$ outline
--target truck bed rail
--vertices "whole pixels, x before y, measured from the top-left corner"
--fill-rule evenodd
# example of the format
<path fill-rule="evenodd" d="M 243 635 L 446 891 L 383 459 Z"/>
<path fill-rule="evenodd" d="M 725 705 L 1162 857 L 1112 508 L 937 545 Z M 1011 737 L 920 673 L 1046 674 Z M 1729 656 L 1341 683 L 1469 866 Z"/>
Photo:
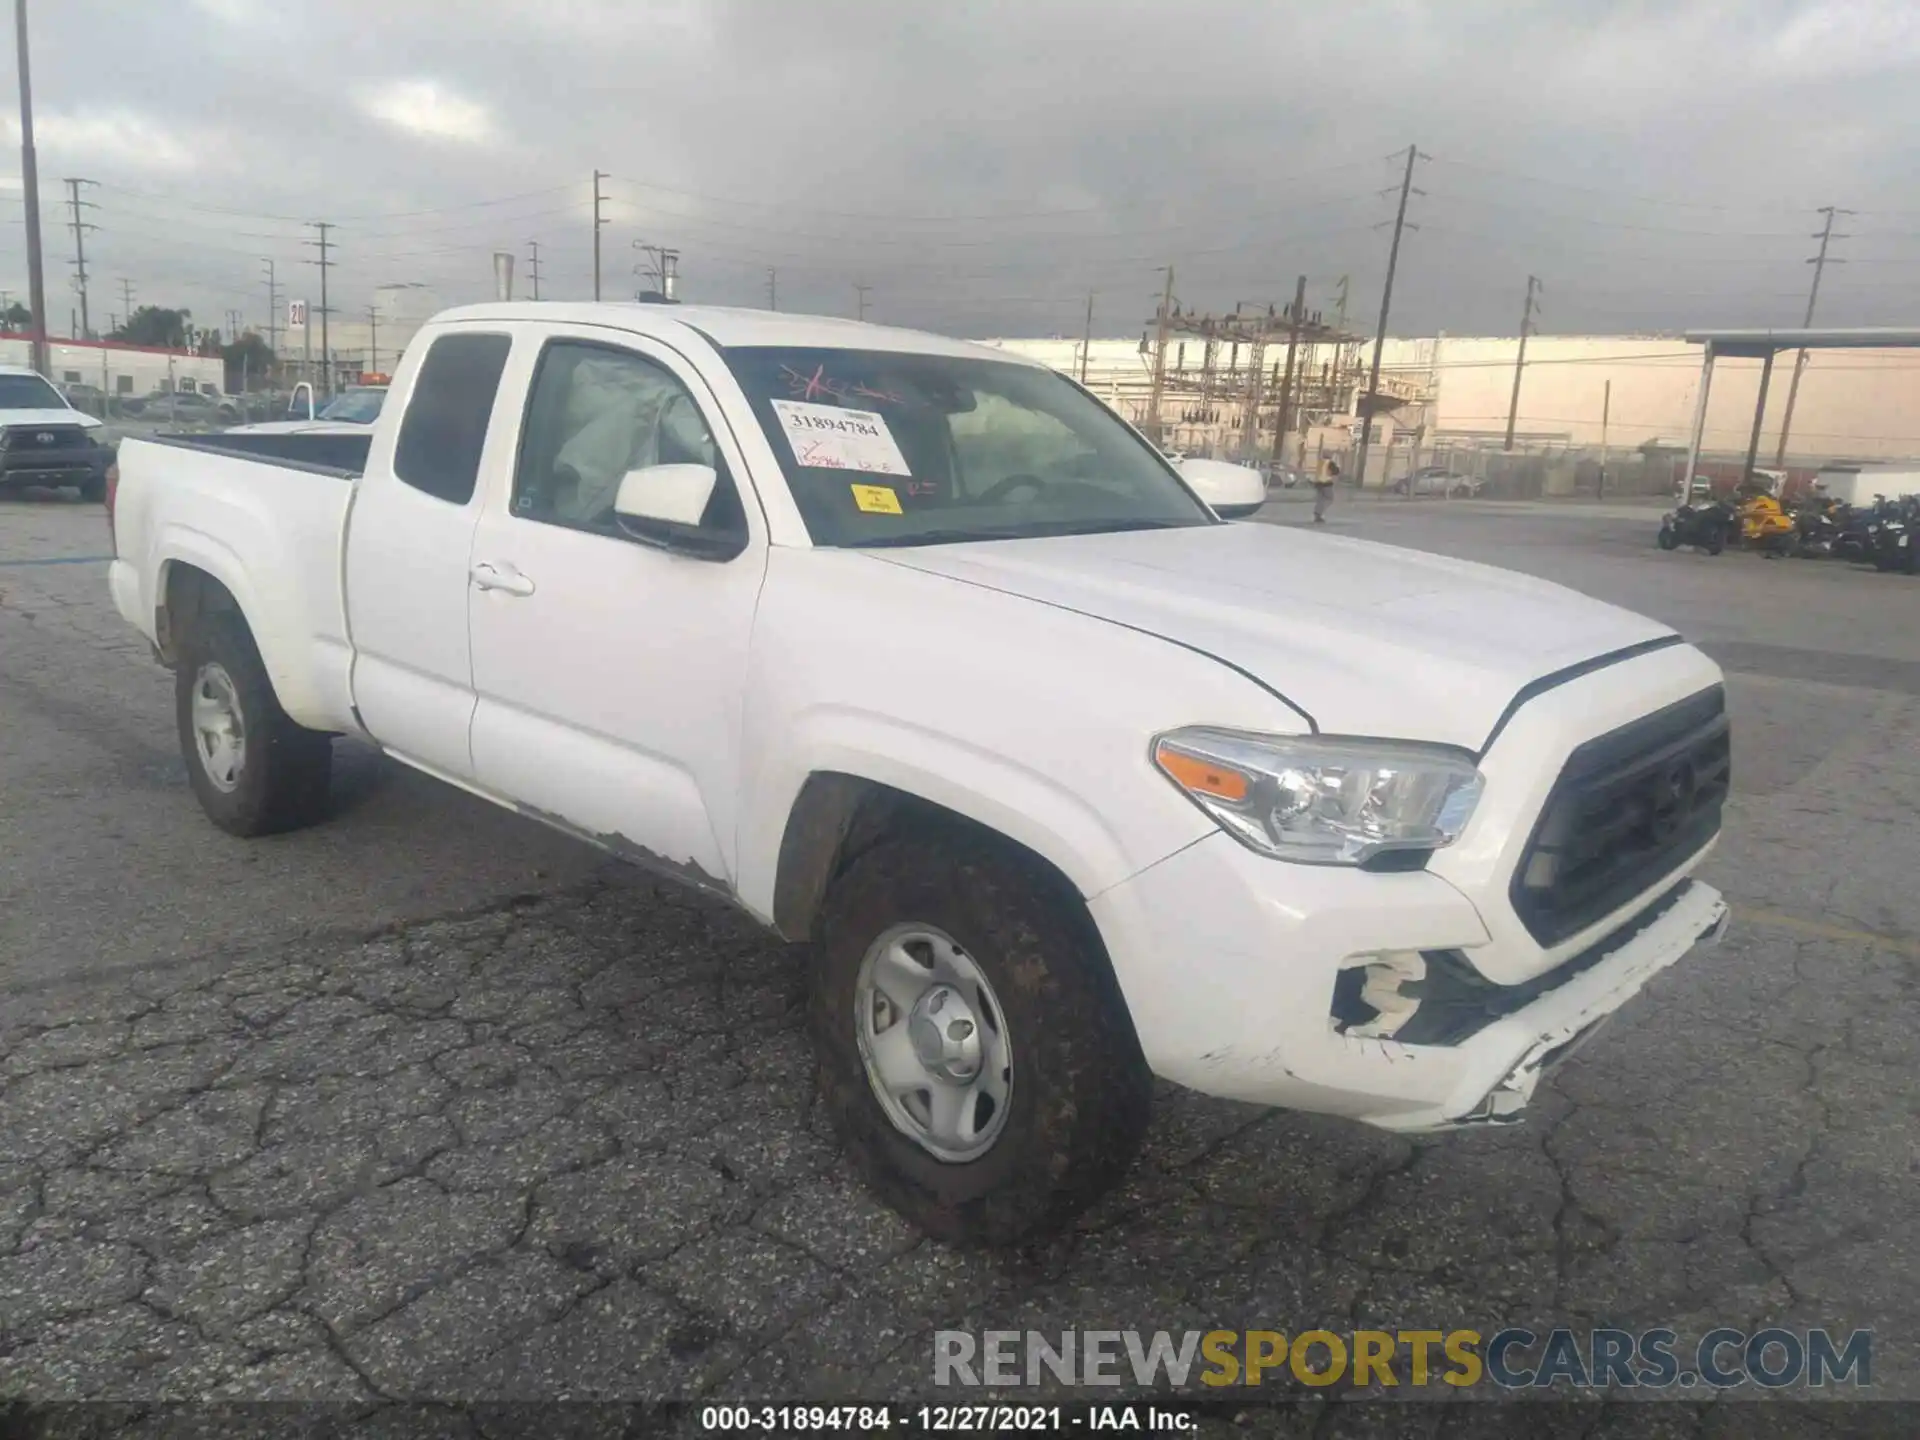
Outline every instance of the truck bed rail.
<path fill-rule="evenodd" d="M 344 480 L 357 479 L 364 471 L 373 436 L 334 433 L 224 434 L 161 433 L 142 438 L 152 443 L 193 450 L 205 451 Z"/>

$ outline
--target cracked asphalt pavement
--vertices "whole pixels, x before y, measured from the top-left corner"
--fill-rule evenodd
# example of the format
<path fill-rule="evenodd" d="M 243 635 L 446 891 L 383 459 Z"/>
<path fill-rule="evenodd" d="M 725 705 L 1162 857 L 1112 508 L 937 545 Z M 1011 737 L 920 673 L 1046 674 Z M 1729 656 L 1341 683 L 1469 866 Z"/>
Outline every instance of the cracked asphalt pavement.
<path fill-rule="evenodd" d="M 1126 1185 L 1067 1238 L 1012 1255 L 960 1254 L 923 1241 L 849 1181 L 816 1106 L 802 1024 L 801 957 L 726 909 L 654 883 L 572 842 L 352 750 L 342 758 L 338 815 L 318 830 L 251 844 L 220 835 L 197 812 L 173 745 L 169 681 L 106 600 L 100 509 L 46 498 L 0 504 L 0 1398 L 120 1400 L 492 1401 L 902 1397 L 931 1394 L 931 1334 L 940 1329 L 1476 1328 L 1781 1326 L 1874 1329 L 1874 1393 L 1920 1399 L 1920 1258 L 1911 1246 L 1920 1137 L 1920 890 L 1920 583 L 1833 566 L 1656 553 L 1652 515 L 1424 502 L 1338 505 L 1337 529 L 1528 568 L 1677 623 L 1729 668 L 1738 794 L 1709 876 L 1737 905 L 1730 938 L 1671 971 L 1544 1087 L 1525 1126 L 1416 1140 L 1163 1090 L 1146 1154 Z M 1767 1434 L 1741 1396 L 1659 1409 L 1676 1434 Z M 1431 1433 L 1465 1403 L 1373 1409 L 1364 1433 Z M 1627 1406 L 1589 1407 L 1563 1433 L 1603 1434 Z M 1286 501 L 1262 519 L 1298 523 Z"/>

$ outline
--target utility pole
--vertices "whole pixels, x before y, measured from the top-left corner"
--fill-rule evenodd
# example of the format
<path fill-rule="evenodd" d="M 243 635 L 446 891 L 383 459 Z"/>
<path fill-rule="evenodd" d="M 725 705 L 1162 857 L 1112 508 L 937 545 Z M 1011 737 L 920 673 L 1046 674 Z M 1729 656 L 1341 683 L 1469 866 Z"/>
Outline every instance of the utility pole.
<path fill-rule="evenodd" d="M 1823 229 L 1816 237 L 1820 242 L 1818 254 L 1807 261 L 1815 267 L 1802 328 L 1811 328 L 1823 270 L 1828 263 L 1843 264 L 1845 260 L 1828 258 L 1828 250 L 1831 240 L 1850 238 L 1845 234 L 1836 235 L 1832 229 L 1837 215 L 1852 215 L 1857 212 L 1827 205 L 1818 209 L 1825 217 Z M 1774 463 L 1776 470 L 1784 467 L 1797 392 L 1809 353 L 1802 349 L 1797 352 L 1794 370 L 1791 379 Z"/>
<path fill-rule="evenodd" d="M 1079 377 L 1080 384 L 1084 387 L 1087 382 L 1095 293 L 1089 292 L 1080 358 Z"/>
<path fill-rule="evenodd" d="M 1512 452 L 1527 342 L 1532 329 L 1536 291 L 1541 288 L 1536 276 L 1528 275 L 1527 280 L 1526 300 L 1520 332 L 1513 385 L 1503 447 L 1504 452 Z"/>
<path fill-rule="evenodd" d="M 27 10 L 27 0 L 15 0 L 18 78 L 21 127 L 22 181 L 29 277 L 29 289 L 31 366 L 44 376 L 49 369 L 37 169 L 32 116 Z"/>
<path fill-rule="evenodd" d="M 1427 157 L 1412 144 L 1407 147 L 1405 168 L 1394 225 L 1367 391 L 1361 398 L 1361 434 L 1353 484 L 1364 487 L 1373 420 L 1372 411 L 1378 400 L 1378 385 L 1393 286 L 1403 232 L 1407 228 L 1406 213 L 1410 195 L 1416 192 L 1412 180 L 1416 161 Z"/>
<path fill-rule="evenodd" d="M 75 257 L 73 264 L 75 274 L 74 283 L 78 293 L 79 309 L 79 338 L 86 339 L 92 338 L 88 301 L 88 276 L 84 251 L 84 234 L 99 228 L 82 220 L 82 210 L 98 208 L 90 202 L 80 200 L 80 189 L 83 185 L 96 187 L 98 182 L 82 178 L 67 178 L 62 182 L 68 187 L 71 216 L 70 227 L 74 232 Z"/>
<path fill-rule="evenodd" d="M 325 392 L 330 397 L 333 393 L 332 359 L 329 332 L 328 271 L 335 262 L 329 259 L 330 246 L 329 231 L 334 227 L 328 222 L 308 222 L 309 227 L 317 230 L 319 239 L 302 243 L 318 249 L 318 259 L 307 262 L 319 265 L 320 281 L 321 355 L 325 381 Z"/>
<path fill-rule="evenodd" d="M 1609 378 L 1604 382 L 1603 395 L 1603 407 L 1601 423 L 1601 452 L 1597 491 L 1597 498 L 1604 499 L 1609 455 L 1608 440 L 1611 382 Z"/>
<path fill-rule="evenodd" d="M 1173 299 L 1174 267 L 1170 264 L 1164 268 L 1166 276 L 1162 297 L 1157 314 L 1157 336 L 1153 360 L 1152 379 L 1145 429 L 1149 440 L 1158 448 L 1162 443 L 1161 408 L 1165 382 L 1165 353 Z"/>
<path fill-rule="evenodd" d="M 1295 296 L 1289 317 L 1289 338 L 1278 410 L 1272 460 L 1277 465 L 1284 461 L 1284 441 L 1292 420 L 1293 408 L 1292 404 L 1300 326 L 1304 316 L 1307 276 L 1301 275 L 1297 280 Z"/>
<path fill-rule="evenodd" d="M 274 261 L 270 258 L 263 257 L 262 262 L 266 269 L 266 286 L 268 291 L 267 334 L 268 348 L 277 356 L 278 351 L 279 299 Z"/>
<path fill-rule="evenodd" d="M 378 312 L 377 303 L 368 305 L 366 312 L 369 326 L 369 350 L 368 369 L 370 373 L 378 373 L 377 354 L 377 324 Z"/>
<path fill-rule="evenodd" d="M 866 284 L 855 282 L 854 287 L 857 297 L 857 318 L 861 321 L 865 321 L 867 304 L 866 298 L 871 287 Z"/>
<path fill-rule="evenodd" d="M 767 267 L 767 287 L 768 307 L 770 311 L 777 311 L 777 267 Z"/>
<path fill-rule="evenodd" d="M 531 299 L 539 301 L 539 241 L 530 239 L 529 275 L 531 291 Z"/>
<path fill-rule="evenodd" d="M 634 265 L 634 274 L 653 280 L 652 293 L 665 300 L 673 301 L 676 297 L 675 281 L 678 251 L 648 244 L 637 238 L 633 242 L 633 248 L 647 256 L 651 263 Z"/>
<path fill-rule="evenodd" d="M 607 222 L 602 213 L 604 199 L 601 189 L 601 181 L 608 177 L 596 169 L 593 173 L 593 294 L 595 301 L 599 301 L 602 297 L 601 232 Z"/>

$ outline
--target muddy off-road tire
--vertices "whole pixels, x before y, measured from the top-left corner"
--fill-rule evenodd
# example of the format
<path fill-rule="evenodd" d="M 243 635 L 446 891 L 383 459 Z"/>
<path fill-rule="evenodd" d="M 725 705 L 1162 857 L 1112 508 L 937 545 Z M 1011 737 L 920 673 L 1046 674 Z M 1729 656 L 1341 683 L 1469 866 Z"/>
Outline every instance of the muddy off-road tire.
<path fill-rule="evenodd" d="M 182 643 L 175 674 L 177 731 L 190 782 L 203 809 L 217 826 L 236 836 L 252 837 L 302 828 L 324 817 L 331 775 L 331 736 L 296 725 L 280 708 L 256 647 L 242 619 L 229 611 L 206 613 Z"/>
<path fill-rule="evenodd" d="M 1059 1230 L 1120 1179 L 1138 1152 L 1150 1111 L 1151 1078 L 1108 963 L 1080 900 L 1019 852 L 969 828 L 933 825 L 893 834 L 863 852 L 835 879 L 822 906 L 809 1004 L 822 1096 L 850 1157 L 869 1186 L 890 1206 L 935 1239 L 958 1245 L 1003 1247 Z"/>

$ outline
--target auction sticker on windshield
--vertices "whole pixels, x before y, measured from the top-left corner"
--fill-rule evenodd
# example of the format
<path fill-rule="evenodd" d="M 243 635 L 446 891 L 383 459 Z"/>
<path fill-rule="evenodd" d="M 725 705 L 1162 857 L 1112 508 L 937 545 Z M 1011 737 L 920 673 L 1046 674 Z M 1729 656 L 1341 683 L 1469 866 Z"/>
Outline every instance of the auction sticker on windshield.
<path fill-rule="evenodd" d="M 804 467 L 851 470 L 908 477 L 912 474 L 883 417 L 879 413 L 817 404 L 776 399 L 772 402 L 796 461 Z"/>

